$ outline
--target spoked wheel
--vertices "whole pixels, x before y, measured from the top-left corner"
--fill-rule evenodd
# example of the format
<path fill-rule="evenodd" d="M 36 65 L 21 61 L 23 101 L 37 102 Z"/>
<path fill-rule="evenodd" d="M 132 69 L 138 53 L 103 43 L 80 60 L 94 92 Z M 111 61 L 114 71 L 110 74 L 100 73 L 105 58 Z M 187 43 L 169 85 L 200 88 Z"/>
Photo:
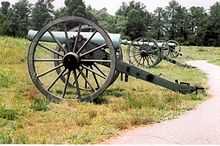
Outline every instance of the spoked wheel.
<path fill-rule="evenodd" d="M 131 47 L 132 57 L 135 63 L 132 63 L 146 68 L 150 68 L 155 66 L 160 63 L 162 59 L 161 54 L 161 50 L 158 46 L 156 41 L 155 40 L 151 40 L 143 38 L 138 38 L 132 42 Z"/>
<path fill-rule="evenodd" d="M 123 60 L 123 58 L 122 49 L 120 48 L 119 47 L 116 51 L 117 60 Z M 118 78 L 120 74 L 120 72 L 116 70 L 112 81 L 111 80 L 111 84 L 108 86 L 111 86 Z M 60 65 L 61 63 L 62 65 L 62 61 L 54 61 L 54 65 L 55 67 Z M 60 78 L 65 84 L 66 80 L 65 76 L 61 76 Z M 60 74 L 62 70 L 60 69 L 62 68 L 57 68 L 56 70 L 57 74 Z M 54 59 L 61 59 L 59 55 L 55 54 L 54 55 Z M 57 46 L 56 51 L 57 51 L 61 53 L 65 53 L 58 47 Z M 71 85 L 71 83 L 67 83 L 69 84 L 70 87 Z"/>
<path fill-rule="evenodd" d="M 177 41 L 173 40 L 169 40 L 167 43 L 167 44 L 169 47 L 169 56 L 173 58 L 177 58 L 181 53 L 181 46 L 180 45 Z"/>
<path fill-rule="evenodd" d="M 86 19 L 79 17 L 63 17 L 52 22 L 47 25 L 39 32 L 35 36 L 30 46 L 28 54 L 28 66 L 30 77 L 37 88 L 47 97 L 51 100 L 69 99 L 78 99 L 82 101 L 92 101 L 95 99 L 107 89 L 111 83 L 115 75 L 116 53 L 110 38 L 106 32 L 98 25 Z M 93 31 L 87 33 L 81 32 L 81 28 L 86 27 L 91 27 Z M 78 31 L 70 31 L 78 25 Z"/>
<path fill-rule="evenodd" d="M 163 40 L 159 40 L 157 41 L 158 47 L 162 48 L 161 49 L 161 53 L 162 57 L 168 57 L 170 53 L 170 51 L 167 41 Z"/>

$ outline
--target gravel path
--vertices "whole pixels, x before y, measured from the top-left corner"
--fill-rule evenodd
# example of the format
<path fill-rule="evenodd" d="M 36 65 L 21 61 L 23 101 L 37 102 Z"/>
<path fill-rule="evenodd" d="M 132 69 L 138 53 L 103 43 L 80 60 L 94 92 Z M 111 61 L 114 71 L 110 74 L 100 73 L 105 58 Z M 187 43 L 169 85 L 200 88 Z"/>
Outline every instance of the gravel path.
<path fill-rule="evenodd" d="M 215 65 L 210 64 L 205 61 L 193 61 L 188 63 L 196 67 L 202 71 L 207 74 L 209 82 L 209 88 L 208 93 L 211 98 L 199 106 L 194 110 L 187 113 L 178 119 L 171 120 L 145 127 L 138 128 L 124 132 L 120 136 L 107 141 L 106 144 L 220 144 L 220 67 Z"/>

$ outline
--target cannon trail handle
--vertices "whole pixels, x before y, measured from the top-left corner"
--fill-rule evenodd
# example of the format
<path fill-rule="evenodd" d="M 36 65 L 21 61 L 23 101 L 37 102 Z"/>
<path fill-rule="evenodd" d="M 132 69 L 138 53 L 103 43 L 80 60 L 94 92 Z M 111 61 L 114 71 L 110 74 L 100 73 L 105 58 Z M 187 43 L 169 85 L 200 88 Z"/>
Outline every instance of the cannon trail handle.
<path fill-rule="evenodd" d="M 190 65 L 181 63 L 175 60 L 165 56 L 163 59 L 173 64 L 177 65 L 181 67 L 190 68 L 196 68 Z"/>
<path fill-rule="evenodd" d="M 122 61 L 118 61 L 117 64 L 116 69 L 121 72 L 137 78 L 143 80 L 160 86 L 171 90 L 177 92 L 179 92 L 183 94 L 189 94 L 195 92 L 196 92 L 201 88 L 199 87 L 189 85 L 191 84 L 185 83 L 172 82 L 170 81 L 165 79 L 158 76 L 152 74 L 139 68 L 132 65 L 126 63 Z"/>

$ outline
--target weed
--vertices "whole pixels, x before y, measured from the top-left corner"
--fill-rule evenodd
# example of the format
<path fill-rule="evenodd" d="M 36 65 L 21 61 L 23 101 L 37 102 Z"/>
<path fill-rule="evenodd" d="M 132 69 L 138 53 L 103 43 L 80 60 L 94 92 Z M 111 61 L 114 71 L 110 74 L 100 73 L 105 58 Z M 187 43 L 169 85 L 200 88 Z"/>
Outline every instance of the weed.
<path fill-rule="evenodd" d="M 78 113 L 77 115 L 76 113 L 75 119 L 76 125 L 82 127 L 87 126 L 85 125 L 90 125 L 91 123 L 91 119 L 89 115 L 85 113 Z"/>
<path fill-rule="evenodd" d="M 12 139 L 10 135 L 7 133 L 0 133 L 0 144 L 11 144 L 12 143 Z"/>
<path fill-rule="evenodd" d="M 28 144 L 29 142 L 28 141 L 28 137 L 23 134 L 19 135 L 19 136 L 15 138 L 15 142 L 13 143 L 20 144 Z"/>
<path fill-rule="evenodd" d="M 15 78 L 13 74 L 13 73 L 8 70 L 3 69 L 5 70 L 0 70 L 0 89 L 2 87 L 7 88 L 12 84 L 16 83 L 15 82 Z"/>
<path fill-rule="evenodd" d="M 9 109 L 4 106 L 1 106 L 0 109 L 0 118 L 6 119 L 9 120 L 15 120 L 18 116 L 18 115 L 17 111 L 13 109 Z"/>
<path fill-rule="evenodd" d="M 44 112 L 48 111 L 49 107 L 48 108 L 49 102 L 47 99 L 43 98 L 44 99 L 34 99 L 31 105 L 31 109 L 33 109 L 35 111 L 44 111 Z"/>

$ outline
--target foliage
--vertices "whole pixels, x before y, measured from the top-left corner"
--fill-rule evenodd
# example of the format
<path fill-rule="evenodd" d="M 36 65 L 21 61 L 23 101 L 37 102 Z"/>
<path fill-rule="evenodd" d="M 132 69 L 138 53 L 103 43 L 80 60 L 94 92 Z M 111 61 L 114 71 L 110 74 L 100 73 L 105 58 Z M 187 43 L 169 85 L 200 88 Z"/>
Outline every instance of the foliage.
<path fill-rule="evenodd" d="M 88 16 L 86 14 L 86 7 L 83 1 L 81 0 L 73 0 L 75 1 L 71 0 L 65 0 L 66 12 L 67 15 L 72 16 L 79 16 L 84 17 Z"/>
<path fill-rule="evenodd" d="M 134 39 L 141 36 L 144 36 L 145 34 L 148 30 L 149 14 L 146 10 L 145 7 L 145 5 L 139 2 L 131 1 L 127 4 L 123 2 L 121 7 L 120 8 L 117 12 L 116 14 L 119 16 L 122 16 L 126 18 L 127 20 L 127 24 L 126 22 L 125 28 L 123 33 L 131 39 L 133 40 Z"/>
<path fill-rule="evenodd" d="M 36 4 L 35 4 L 33 9 L 32 12 L 32 17 L 31 22 L 33 29 L 39 30 L 46 24 L 50 21 L 52 20 L 51 11 L 52 13 L 52 6 L 51 2 L 53 1 L 38 0 Z"/>
<path fill-rule="evenodd" d="M 206 34 L 205 39 L 206 44 L 204 45 L 207 45 L 220 46 L 220 2 L 216 2 L 210 9 L 210 15 L 208 19 L 208 25 Z"/>
<path fill-rule="evenodd" d="M 142 3 L 137 1 L 123 2 L 115 15 L 109 15 L 107 8 L 103 8 L 99 10 L 95 10 L 90 6 L 86 6 L 83 0 L 65 0 L 65 7 L 55 10 L 52 2 L 55 0 L 37 0 L 37 1 L 32 9 L 29 0 L 19 0 L 17 3 L 11 6 L 10 2 L 4 1 L 1 3 L 0 12 L 0 35 L 14 36 L 19 37 L 25 37 L 29 28 L 31 28 L 39 30 L 46 24 L 53 19 L 68 15 L 72 16 L 72 15 L 84 17 L 100 24 L 103 28 L 109 32 L 122 34 L 122 38 L 130 39 L 132 40 L 140 36 L 144 36 L 160 40 L 161 39 L 167 40 L 170 39 L 174 39 L 186 45 L 209 46 L 220 46 L 220 13 L 220 3 L 217 2 L 207 10 L 202 7 L 197 7 L 193 6 L 188 9 L 182 6 L 175 0 L 170 1 L 167 7 L 163 8 L 158 7 L 154 12 L 150 13 L 147 11 L 146 6 Z"/>
<path fill-rule="evenodd" d="M 20 0 L 14 5 L 13 6 L 12 10 L 13 8 L 12 15 L 10 17 L 9 27 L 9 31 L 12 36 L 23 37 L 25 37 L 28 31 L 29 25 L 29 16 L 31 12 L 31 4 L 27 1 L 29 0 Z"/>

